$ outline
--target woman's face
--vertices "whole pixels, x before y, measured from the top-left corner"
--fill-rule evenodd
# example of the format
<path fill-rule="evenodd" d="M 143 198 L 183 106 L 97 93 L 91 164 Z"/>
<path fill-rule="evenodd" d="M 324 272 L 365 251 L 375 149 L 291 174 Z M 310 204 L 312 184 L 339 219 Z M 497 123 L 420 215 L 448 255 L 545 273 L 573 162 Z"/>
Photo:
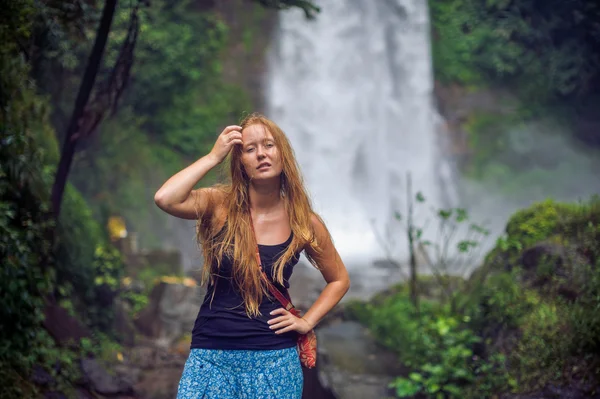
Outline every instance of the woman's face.
<path fill-rule="evenodd" d="M 282 172 L 281 154 L 272 135 L 264 125 L 260 124 L 253 124 L 243 129 L 242 134 L 242 139 L 243 143 L 241 161 L 247 174 L 251 180 L 260 180 L 278 178 Z"/>

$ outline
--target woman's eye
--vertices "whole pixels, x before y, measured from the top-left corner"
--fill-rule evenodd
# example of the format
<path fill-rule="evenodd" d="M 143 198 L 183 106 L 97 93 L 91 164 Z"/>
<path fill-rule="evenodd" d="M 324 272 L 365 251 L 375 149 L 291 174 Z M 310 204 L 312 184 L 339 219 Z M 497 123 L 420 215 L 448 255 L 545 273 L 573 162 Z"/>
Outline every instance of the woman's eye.
<path fill-rule="evenodd" d="M 272 143 L 267 143 L 266 146 L 268 148 L 270 148 L 274 146 L 274 144 Z"/>
<path fill-rule="evenodd" d="M 252 147 L 250 147 L 246 149 L 246 152 L 251 152 L 255 149 Z"/>

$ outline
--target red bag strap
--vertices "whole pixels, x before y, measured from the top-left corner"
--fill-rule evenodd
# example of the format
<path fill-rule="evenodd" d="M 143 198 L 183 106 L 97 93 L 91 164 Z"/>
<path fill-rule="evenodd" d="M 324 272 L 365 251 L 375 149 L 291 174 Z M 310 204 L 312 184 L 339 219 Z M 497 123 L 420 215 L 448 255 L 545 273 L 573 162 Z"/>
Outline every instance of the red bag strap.
<path fill-rule="evenodd" d="M 260 256 L 258 244 L 255 233 L 252 217 L 250 215 L 250 221 L 252 233 L 255 241 L 256 249 L 256 256 L 257 262 L 261 271 L 261 275 L 267 286 L 270 292 L 282 305 L 286 310 L 290 311 L 295 310 L 294 306 L 290 300 L 279 291 L 268 278 L 268 277 L 262 268 L 262 262 Z"/>

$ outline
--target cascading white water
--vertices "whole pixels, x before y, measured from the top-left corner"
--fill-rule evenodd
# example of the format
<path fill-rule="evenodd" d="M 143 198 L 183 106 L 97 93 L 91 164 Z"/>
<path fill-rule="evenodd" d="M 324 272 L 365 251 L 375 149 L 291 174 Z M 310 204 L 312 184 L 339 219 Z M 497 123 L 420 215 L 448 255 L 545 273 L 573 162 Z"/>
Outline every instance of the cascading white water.
<path fill-rule="evenodd" d="M 281 13 L 275 46 L 271 53 L 266 93 L 268 113 L 290 137 L 316 209 L 326 221 L 338 249 L 349 267 L 387 256 L 383 248 L 392 243 L 390 254 L 400 261 L 404 260 L 403 230 L 393 217 L 396 211 L 406 215 L 407 171 L 411 173 L 413 192 L 422 192 L 431 206 L 441 205 L 440 175 L 436 159 L 437 146 L 435 135 L 436 113 L 432 104 L 432 79 L 428 9 L 426 0 L 331 0 L 320 2 L 321 10 L 315 21 L 308 21 L 298 9 Z"/>

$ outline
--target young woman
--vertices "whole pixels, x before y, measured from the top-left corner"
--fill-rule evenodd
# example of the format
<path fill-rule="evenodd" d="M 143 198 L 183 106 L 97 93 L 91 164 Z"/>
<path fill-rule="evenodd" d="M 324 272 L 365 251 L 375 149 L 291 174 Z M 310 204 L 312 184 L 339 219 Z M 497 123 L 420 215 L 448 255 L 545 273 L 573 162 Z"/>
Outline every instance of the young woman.
<path fill-rule="evenodd" d="M 302 394 L 303 376 L 296 346 L 298 334 L 307 334 L 340 301 L 350 287 L 348 273 L 333 244 L 329 233 L 322 220 L 313 211 L 288 139 L 276 124 L 263 116 L 254 113 L 242 121 L 241 126 L 227 126 L 219 136 L 211 152 L 170 178 L 156 193 L 155 202 L 162 210 L 176 217 L 197 220 L 198 239 L 204 254 L 203 282 L 207 283 L 207 291 L 192 332 L 191 351 L 179 384 L 178 399 L 198 398 L 223 399 L 244 398 L 299 399 Z M 293 268 L 303 250 L 312 264 L 320 270 L 327 284 L 316 301 L 302 317 L 298 317 L 283 308 L 266 287 L 256 255 L 258 248 L 262 269 L 273 285 L 286 295 Z M 193 190 L 194 186 L 213 168 L 222 162 L 229 154 L 231 183 Z"/>

